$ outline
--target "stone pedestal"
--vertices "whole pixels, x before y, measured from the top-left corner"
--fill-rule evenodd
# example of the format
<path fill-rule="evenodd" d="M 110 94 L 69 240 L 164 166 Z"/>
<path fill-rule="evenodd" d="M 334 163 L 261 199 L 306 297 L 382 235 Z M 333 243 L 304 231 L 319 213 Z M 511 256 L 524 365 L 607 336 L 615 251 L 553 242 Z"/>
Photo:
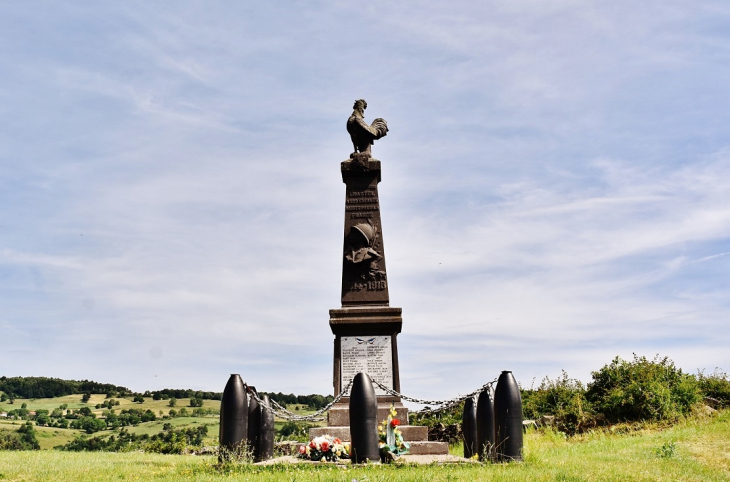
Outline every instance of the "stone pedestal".
<path fill-rule="evenodd" d="M 330 328 L 335 336 L 334 347 L 333 379 L 334 393 L 338 394 L 359 371 L 366 371 L 371 378 L 396 391 L 400 391 L 400 383 L 398 363 L 397 336 L 402 328 L 401 309 L 387 306 L 362 306 L 330 310 Z M 399 402 L 400 398 L 391 396 L 375 385 L 375 390 L 379 402 Z M 349 403 L 349 397 L 342 397 L 342 403 Z"/>

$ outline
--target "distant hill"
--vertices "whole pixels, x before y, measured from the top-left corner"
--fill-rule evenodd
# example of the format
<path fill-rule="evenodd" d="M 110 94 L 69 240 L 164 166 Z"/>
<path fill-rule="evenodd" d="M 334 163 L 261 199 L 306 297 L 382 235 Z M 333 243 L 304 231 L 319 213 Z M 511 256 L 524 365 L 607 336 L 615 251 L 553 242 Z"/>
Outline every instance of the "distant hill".
<path fill-rule="evenodd" d="M 18 398 L 50 398 L 76 394 L 91 393 L 128 393 L 129 389 L 125 387 L 85 380 L 80 381 L 74 380 L 64 380 L 55 378 L 39 377 L 10 377 L 2 376 L 0 379 L 0 388 L 6 395 Z"/>
<path fill-rule="evenodd" d="M 112 396 L 137 395 L 154 398 L 155 400 L 173 398 L 179 399 L 188 398 L 215 400 L 221 400 L 222 392 L 207 392 L 188 389 L 165 389 L 140 393 L 133 393 L 126 387 L 86 380 L 82 381 L 43 377 L 11 377 L 1 376 L 0 381 L 0 391 L 13 398 L 49 398 L 88 393 L 99 394 L 106 393 Z M 281 404 L 303 404 L 315 409 L 322 408 L 334 398 L 330 395 L 325 396 L 316 394 L 300 395 L 277 393 L 267 393 L 271 398 Z"/>

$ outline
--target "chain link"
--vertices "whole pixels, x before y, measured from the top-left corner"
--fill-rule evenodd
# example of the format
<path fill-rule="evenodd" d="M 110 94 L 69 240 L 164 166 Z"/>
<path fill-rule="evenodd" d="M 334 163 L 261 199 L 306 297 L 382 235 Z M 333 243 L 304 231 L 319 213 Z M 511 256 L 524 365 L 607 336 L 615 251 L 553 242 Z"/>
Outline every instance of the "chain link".
<path fill-rule="evenodd" d="M 344 396 L 349 392 L 354 380 L 354 377 L 341 392 L 329 403 L 324 407 L 313 414 L 305 415 L 298 415 L 288 410 L 270 397 L 270 405 L 265 404 L 256 390 L 246 385 L 247 390 L 260 406 L 271 412 L 276 416 L 283 419 L 291 421 L 302 421 L 317 422 L 326 420 L 321 415 L 328 411 Z M 489 387 L 497 383 L 496 377 L 494 380 L 485 384 L 478 389 L 466 395 L 447 400 L 438 401 L 418 399 L 404 395 L 390 388 L 375 380 L 371 382 L 377 386 L 388 394 L 416 404 L 427 405 L 423 409 L 409 413 L 416 415 L 435 413 L 451 409 L 470 397 L 474 397 L 478 395 Z"/>
<path fill-rule="evenodd" d="M 308 421 L 317 422 L 326 420 L 321 415 L 330 410 L 332 406 L 338 402 L 350 389 L 354 380 L 354 377 L 343 390 L 327 405 L 315 413 L 307 415 L 297 415 L 283 407 L 277 402 L 270 398 L 271 406 L 265 404 L 258 394 L 256 390 L 249 390 L 253 398 L 256 399 L 260 406 L 273 413 L 280 418 L 291 421 Z"/>
<path fill-rule="evenodd" d="M 421 410 L 410 412 L 411 414 L 416 415 L 431 413 L 435 413 L 453 408 L 469 397 L 474 397 L 496 383 L 497 379 L 494 380 L 485 384 L 478 389 L 466 395 L 448 400 L 438 401 L 418 399 L 404 395 L 386 386 L 375 380 L 372 380 L 373 383 L 389 394 L 400 398 L 404 400 L 427 406 Z M 435 408 L 431 408 L 430 405 L 438 405 Z"/>

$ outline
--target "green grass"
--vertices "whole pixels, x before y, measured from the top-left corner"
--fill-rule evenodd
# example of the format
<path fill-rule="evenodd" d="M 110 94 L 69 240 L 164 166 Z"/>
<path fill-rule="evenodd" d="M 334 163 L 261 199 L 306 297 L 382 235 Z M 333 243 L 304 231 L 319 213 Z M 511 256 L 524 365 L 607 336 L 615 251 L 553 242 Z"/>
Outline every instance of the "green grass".
<path fill-rule="evenodd" d="M 263 466 L 237 465 L 222 471 L 216 468 L 214 457 L 161 455 L 138 453 L 68 453 L 53 451 L 23 452 L 0 452 L 0 481 L 46 481 L 71 480 L 81 482 L 121 480 L 187 481 L 324 481 L 349 482 L 412 481 L 433 482 L 485 480 L 494 481 L 549 481 L 553 482 L 604 481 L 730 481 L 730 411 L 726 411 L 710 419 L 693 419 L 662 430 L 649 428 L 623 435 L 598 432 L 568 439 L 561 434 L 551 431 L 530 431 L 525 438 L 525 459 L 523 463 L 483 465 L 337 467 L 330 465 Z"/>
<path fill-rule="evenodd" d="M 94 409 L 95 405 L 103 403 L 106 399 L 105 394 L 92 394 L 88 403 L 81 403 L 81 395 L 74 395 L 52 398 L 26 399 L 16 399 L 14 404 L 0 403 L 0 413 L 21 408 L 25 402 L 29 411 L 44 409 L 51 411 L 63 404 L 67 404 L 69 409 L 78 409 L 85 406 L 91 408 L 93 413 L 100 417 L 105 409 Z M 143 423 L 136 426 L 125 427 L 130 433 L 152 435 L 162 432 L 164 423 L 170 423 L 176 429 L 196 427 L 200 424 L 208 425 L 208 433 L 211 438 L 217 437 L 219 429 L 219 419 L 218 414 L 204 417 L 180 417 Z M 113 408 L 118 415 L 122 410 L 131 408 L 144 410 L 151 409 L 159 418 L 161 410 L 165 416 L 173 408 L 178 412 L 184 407 L 190 412 L 196 408 L 189 406 L 190 399 L 178 399 L 176 407 L 169 407 L 169 400 L 154 400 L 150 397 L 145 397 L 145 403 L 134 403 L 131 398 L 113 398 L 121 403 Z M 36 426 L 38 440 L 42 450 L 52 449 L 56 446 L 65 444 L 84 433 L 78 430 Z M 26 421 L 16 421 L 0 419 L 0 429 L 15 430 Z M 289 405 L 288 409 L 299 415 L 307 415 L 315 412 L 303 405 Z M 220 409 L 220 401 L 213 400 L 203 400 L 203 408 Z M 104 437 L 111 436 L 117 432 L 108 430 L 95 433 L 90 436 Z M 285 421 L 277 419 L 274 427 L 279 430 Z M 312 425 L 326 425 L 326 422 L 312 423 Z M 295 411 L 296 406 L 300 409 Z"/>

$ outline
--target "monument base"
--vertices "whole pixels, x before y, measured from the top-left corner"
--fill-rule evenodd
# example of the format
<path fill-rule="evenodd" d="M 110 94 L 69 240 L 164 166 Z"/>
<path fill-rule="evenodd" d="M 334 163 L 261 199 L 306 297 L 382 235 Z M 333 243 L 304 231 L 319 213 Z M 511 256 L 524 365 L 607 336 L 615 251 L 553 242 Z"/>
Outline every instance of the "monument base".
<path fill-rule="evenodd" d="M 410 444 L 409 455 L 448 455 L 448 443 L 442 442 L 428 441 L 428 428 L 424 426 L 414 426 L 408 425 L 408 409 L 399 402 L 393 404 L 397 413 L 396 417 L 402 424 L 398 427 L 401 432 L 404 440 Z M 329 435 L 346 442 L 351 441 L 349 422 L 349 405 L 344 403 L 337 403 L 330 410 L 328 414 L 328 426 L 311 428 L 309 432 L 310 440 L 323 435 Z M 378 421 L 387 420 L 391 407 L 391 403 L 378 403 Z"/>
<path fill-rule="evenodd" d="M 340 393 L 358 372 L 366 372 L 373 379 L 393 390 L 400 392 L 400 384 L 398 362 L 397 338 L 402 326 L 401 309 L 387 306 L 352 306 L 330 310 L 330 327 L 335 336 L 334 345 L 333 381 L 335 395 Z M 400 398 L 390 395 L 375 385 L 376 395 L 379 403 L 392 402 L 400 402 Z M 344 404 L 350 403 L 347 394 L 340 400 Z"/>

